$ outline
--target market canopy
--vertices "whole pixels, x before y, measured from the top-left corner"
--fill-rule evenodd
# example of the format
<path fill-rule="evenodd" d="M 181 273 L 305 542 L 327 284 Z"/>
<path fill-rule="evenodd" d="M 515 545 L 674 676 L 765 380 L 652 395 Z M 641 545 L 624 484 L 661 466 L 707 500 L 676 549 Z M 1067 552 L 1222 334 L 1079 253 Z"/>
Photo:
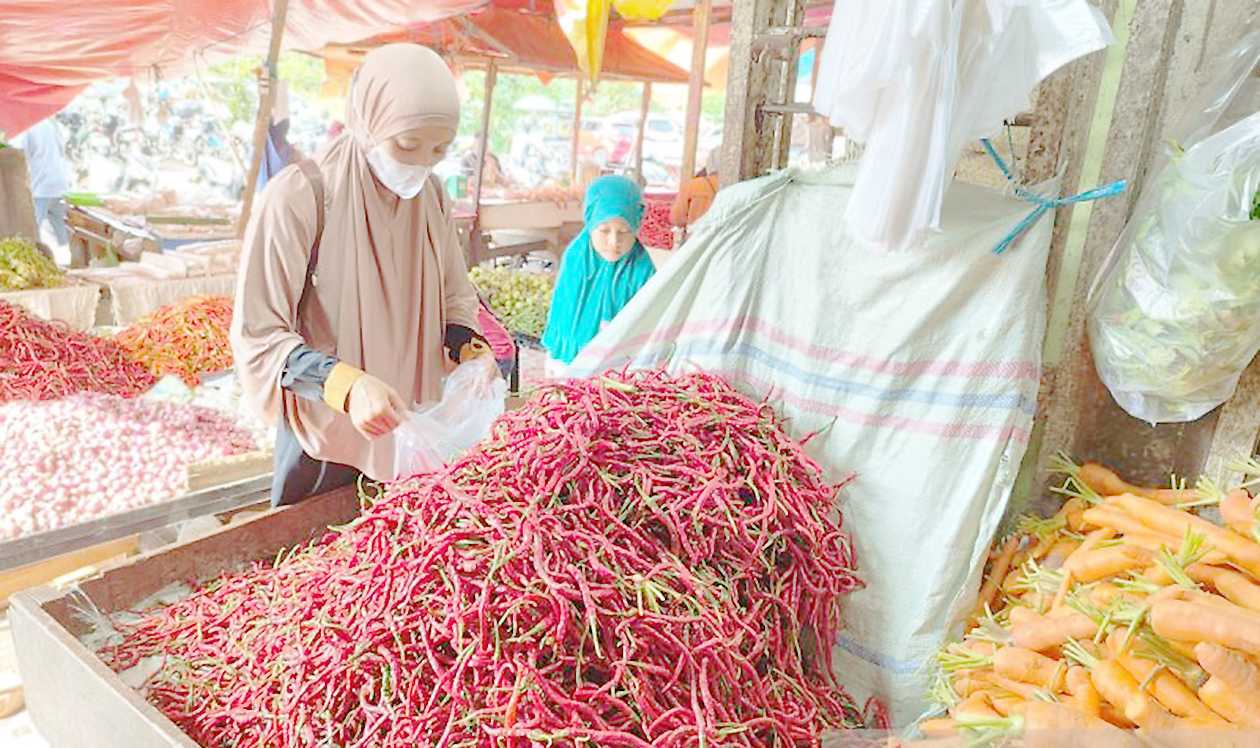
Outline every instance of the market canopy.
<path fill-rule="evenodd" d="M 575 75 L 579 69 L 576 55 L 552 13 L 502 7 L 497 4 L 466 15 L 434 22 L 414 24 L 406 29 L 379 35 L 348 45 L 329 45 L 322 52 L 327 64 L 329 84 L 342 86 L 365 53 L 373 47 L 392 42 L 409 41 L 432 47 L 456 63 L 474 67 L 495 59 L 500 71 L 544 75 Z M 690 79 L 687 70 L 654 53 L 619 30 L 610 28 L 605 39 L 602 78 L 669 83 L 685 83 Z"/>
<path fill-rule="evenodd" d="M 271 5 L 267 0 L 113 0 L 106 2 L 65 2 L 61 0 L 12 0 L 3 4 L 0 42 L 0 131 L 14 135 L 63 108 L 82 90 L 95 81 L 117 77 L 129 77 L 158 67 L 165 72 L 177 71 L 203 58 L 209 60 L 264 50 L 269 37 Z M 319 49 L 330 43 L 355 41 L 391 29 L 437 20 L 471 11 L 485 4 L 487 0 L 290 0 L 284 39 L 285 48 Z"/>

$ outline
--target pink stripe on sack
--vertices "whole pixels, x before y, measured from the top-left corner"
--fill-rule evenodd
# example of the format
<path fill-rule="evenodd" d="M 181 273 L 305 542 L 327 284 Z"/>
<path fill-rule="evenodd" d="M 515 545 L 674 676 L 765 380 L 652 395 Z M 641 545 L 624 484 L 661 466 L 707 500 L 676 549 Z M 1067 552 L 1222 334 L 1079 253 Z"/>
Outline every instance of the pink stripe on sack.
<path fill-rule="evenodd" d="M 621 341 L 615 346 L 588 345 L 583 352 L 583 359 L 589 355 L 606 358 L 618 355 L 641 355 L 648 345 L 678 345 L 682 335 L 708 337 L 746 329 L 816 361 L 897 376 L 915 376 L 924 375 L 1038 380 L 1040 376 L 1039 368 L 1027 361 L 999 361 L 993 362 L 926 359 L 915 361 L 894 361 L 833 349 L 796 337 L 758 317 L 742 316 L 727 319 L 689 322 L 657 330 Z"/>
<path fill-rule="evenodd" d="M 1000 426 L 959 422 L 940 422 L 889 415 L 879 415 L 848 408 L 834 403 L 795 396 L 780 389 L 775 389 L 770 395 L 770 399 L 781 401 L 807 412 L 835 417 L 864 426 L 919 433 L 955 439 L 1007 441 L 1013 440 L 1021 444 L 1028 444 L 1029 430 L 1010 425 Z M 706 371 L 721 376 L 729 382 L 742 384 L 763 395 L 773 387 L 770 382 L 752 376 L 742 370 L 705 368 Z"/>

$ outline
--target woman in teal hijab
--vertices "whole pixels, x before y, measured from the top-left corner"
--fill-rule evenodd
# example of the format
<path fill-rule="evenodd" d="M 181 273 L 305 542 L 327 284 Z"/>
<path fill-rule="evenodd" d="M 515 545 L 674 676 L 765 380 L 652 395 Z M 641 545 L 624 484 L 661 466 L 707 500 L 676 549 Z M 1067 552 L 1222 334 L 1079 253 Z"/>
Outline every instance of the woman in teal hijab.
<path fill-rule="evenodd" d="M 655 272 L 652 260 L 637 238 L 643 212 L 640 189 L 634 182 L 622 176 L 605 176 L 593 181 L 586 191 L 584 210 L 585 226 L 569 245 L 563 257 L 542 342 L 552 359 L 563 364 L 569 364 L 587 343 L 600 331 L 602 324 L 614 318 Z"/>

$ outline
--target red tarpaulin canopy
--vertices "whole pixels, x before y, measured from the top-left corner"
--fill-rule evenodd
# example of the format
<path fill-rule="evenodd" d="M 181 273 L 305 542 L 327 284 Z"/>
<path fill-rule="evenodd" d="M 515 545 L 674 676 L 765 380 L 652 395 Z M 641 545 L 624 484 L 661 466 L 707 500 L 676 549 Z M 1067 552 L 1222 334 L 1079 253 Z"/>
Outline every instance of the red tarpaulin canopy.
<path fill-rule="evenodd" d="M 102 79 L 131 76 L 157 66 L 171 72 L 189 64 L 199 53 L 214 58 L 264 50 L 269 34 L 270 3 L 266 0 L 114 0 L 89 2 L 57 0 L 9 0 L 0 4 L 0 130 L 12 136 L 64 107 L 89 84 Z M 290 0 L 284 40 L 285 48 L 318 49 L 330 43 L 362 39 L 389 29 L 450 17 L 485 5 L 485 0 Z"/>
<path fill-rule="evenodd" d="M 325 49 L 326 58 L 345 62 L 347 51 L 352 57 L 359 51 L 389 42 L 410 41 L 427 45 L 457 60 L 469 61 L 478 58 L 494 58 L 504 71 L 573 74 L 579 71 L 575 53 L 550 11 L 550 3 L 546 3 L 547 13 L 508 9 L 496 4 L 466 16 L 425 24 L 377 36 L 342 49 Z M 620 31 L 610 28 L 606 35 L 602 78 L 669 83 L 686 83 L 689 78 L 688 72 L 644 47 Z"/>

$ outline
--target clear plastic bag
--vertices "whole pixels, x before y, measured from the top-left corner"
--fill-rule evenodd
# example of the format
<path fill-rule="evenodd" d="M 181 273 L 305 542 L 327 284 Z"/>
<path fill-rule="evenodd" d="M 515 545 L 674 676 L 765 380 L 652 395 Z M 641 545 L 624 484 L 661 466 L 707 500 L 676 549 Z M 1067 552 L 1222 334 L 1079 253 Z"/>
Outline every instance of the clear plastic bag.
<path fill-rule="evenodd" d="M 1184 422 L 1199 418 L 1231 397 L 1243 370 L 1260 350 L 1260 202 L 1260 83 L 1253 74 L 1260 62 L 1260 30 L 1253 30 L 1216 66 L 1217 76 L 1181 124 L 1162 164 L 1156 165 L 1128 223 L 1089 294 L 1089 332 L 1096 371 L 1122 409 L 1149 423 Z"/>
<path fill-rule="evenodd" d="M 508 384 L 500 377 L 492 356 L 483 356 L 459 365 L 444 381 L 442 396 L 438 402 L 423 406 L 417 406 L 394 432 L 395 457 L 394 476 L 399 478 L 439 469 L 489 434 L 492 423 L 504 412 Z"/>

